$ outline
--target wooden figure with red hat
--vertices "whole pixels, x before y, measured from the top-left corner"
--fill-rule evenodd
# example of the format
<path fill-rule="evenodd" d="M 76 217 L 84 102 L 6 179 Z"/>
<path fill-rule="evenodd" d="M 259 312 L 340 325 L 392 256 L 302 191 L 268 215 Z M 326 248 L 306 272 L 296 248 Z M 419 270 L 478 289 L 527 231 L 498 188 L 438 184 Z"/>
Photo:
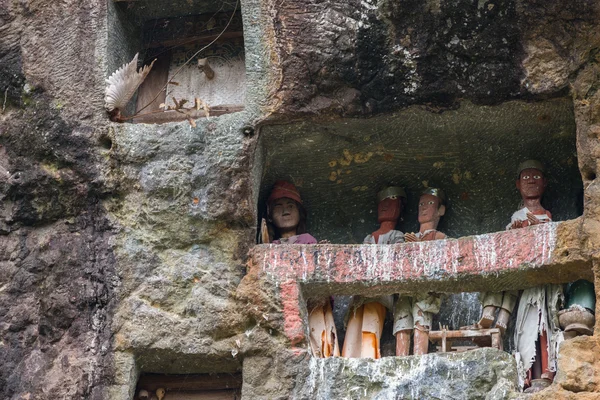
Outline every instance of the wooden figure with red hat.
<path fill-rule="evenodd" d="M 263 221 L 263 225 L 261 234 L 263 243 L 284 244 L 316 244 L 317 240 L 313 236 L 306 232 L 306 212 L 298 189 L 290 182 L 279 180 L 274 185 L 267 202 L 269 224 Z M 308 311 L 309 340 L 312 352 L 315 357 L 322 357 L 339 356 L 340 352 L 330 299 L 326 298 L 319 301 L 310 300 L 307 305 Z"/>

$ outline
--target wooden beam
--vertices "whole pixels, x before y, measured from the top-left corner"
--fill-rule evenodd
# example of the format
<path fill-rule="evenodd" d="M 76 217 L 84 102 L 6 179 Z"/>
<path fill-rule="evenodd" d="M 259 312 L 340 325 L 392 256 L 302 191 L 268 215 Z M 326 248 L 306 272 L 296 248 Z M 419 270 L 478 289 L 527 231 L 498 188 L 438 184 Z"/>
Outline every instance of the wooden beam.
<path fill-rule="evenodd" d="M 492 334 L 499 334 L 500 332 L 499 328 L 490 328 L 492 329 L 470 330 L 452 330 L 430 331 L 429 334 L 429 339 L 432 341 L 442 340 L 444 336 L 448 339 L 453 340 L 466 339 L 475 337 L 492 336 Z"/>
<path fill-rule="evenodd" d="M 202 110 L 191 110 L 184 114 L 171 110 L 142 116 L 134 118 L 132 122 L 137 123 L 160 124 L 164 123 L 183 121 L 187 120 L 188 116 L 195 120 L 206 117 L 206 113 Z M 210 108 L 210 117 L 227 114 L 244 110 L 244 105 L 222 105 L 220 106 L 215 106 Z"/>
<path fill-rule="evenodd" d="M 217 390 L 215 391 L 189 391 L 171 392 L 167 392 L 163 400 L 236 400 L 241 399 L 241 395 L 239 390 Z"/>
<path fill-rule="evenodd" d="M 157 374 L 143 373 L 139 379 L 138 384 L 138 390 L 143 389 L 150 391 L 154 391 L 159 388 L 164 388 L 167 392 L 177 390 L 181 391 L 198 390 L 212 390 L 235 389 L 241 388 L 242 382 L 242 378 L 241 374 L 197 374 L 179 375 Z"/>
<path fill-rule="evenodd" d="M 169 40 L 157 41 L 148 43 L 145 49 L 162 47 L 171 48 L 183 45 L 192 44 L 207 44 L 218 38 L 217 42 L 225 41 L 230 39 L 241 38 L 243 37 L 243 31 L 234 31 L 232 32 L 225 32 L 219 36 L 219 34 L 215 34 L 199 36 L 193 36 Z"/>

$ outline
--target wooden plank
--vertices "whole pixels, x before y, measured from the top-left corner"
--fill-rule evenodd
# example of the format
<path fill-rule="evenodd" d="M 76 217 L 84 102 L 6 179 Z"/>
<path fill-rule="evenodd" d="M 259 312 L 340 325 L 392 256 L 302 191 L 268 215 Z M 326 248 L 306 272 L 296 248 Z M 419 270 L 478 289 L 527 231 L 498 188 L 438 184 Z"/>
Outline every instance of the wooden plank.
<path fill-rule="evenodd" d="M 225 32 L 222 34 L 213 34 L 209 35 L 197 36 L 186 37 L 169 40 L 157 41 L 148 43 L 145 47 L 146 49 L 151 48 L 156 48 L 161 47 L 170 48 L 190 44 L 207 44 L 218 38 L 217 42 L 226 41 L 232 39 L 239 38 L 243 38 L 243 32 L 239 31 L 233 32 Z"/>
<path fill-rule="evenodd" d="M 151 374 L 147 373 L 142 375 L 139 379 L 138 384 L 138 389 L 144 389 L 150 391 L 154 391 L 159 388 L 163 388 L 168 391 L 173 391 L 177 390 L 181 391 L 192 390 L 212 390 L 235 389 L 241 388 L 242 382 L 242 378 L 241 374 L 199 374 L 179 375 L 157 374 Z"/>
<path fill-rule="evenodd" d="M 206 117 L 204 110 L 191 110 L 186 114 L 181 113 L 174 111 L 166 111 L 134 118 L 132 122 L 137 123 L 160 124 L 164 123 L 184 121 L 188 119 L 188 114 L 194 119 L 198 119 Z M 210 117 L 236 112 L 243 111 L 245 106 L 239 105 L 223 105 L 219 106 L 211 107 L 210 112 Z"/>
<path fill-rule="evenodd" d="M 465 339 L 479 337 L 491 336 L 494 334 L 500 334 L 500 330 L 497 328 L 490 329 L 473 330 L 437 331 L 429 331 L 429 340 L 434 341 L 440 341 L 445 336 L 447 340 L 452 340 Z"/>
<path fill-rule="evenodd" d="M 237 400 L 241 399 L 241 394 L 239 390 L 218 390 L 214 391 L 187 391 L 167 392 L 163 400 Z"/>
<path fill-rule="evenodd" d="M 463 345 L 461 346 L 456 346 L 449 348 L 447 352 L 454 352 L 459 353 L 476 349 L 478 349 L 481 347 L 477 346 L 473 346 Z M 442 352 L 440 347 L 438 346 L 435 348 L 439 351 L 436 352 Z"/>
<path fill-rule="evenodd" d="M 491 336 L 491 347 L 497 348 L 498 349 L 503 350 L 503 346 L 501 334 L 499 332 L 497 333 L 493 333 Z"/>
<path fill-rule="evenodd" d="M 138 93 L 136 107 L 136 112 L 140 110 L 145 106 L 150 103 L 155 96 L 159 93 L 158 98 L 141 112 L 146 112 L 158 110 L 161 103 L 164 103 L 166 98 L 165 91 L 159 92 L 167 82 L 170 64 L 171 62 L 171 51 L 166 51 L 159 55 L 152 69 L 144 81 L 138 89 Z"/>

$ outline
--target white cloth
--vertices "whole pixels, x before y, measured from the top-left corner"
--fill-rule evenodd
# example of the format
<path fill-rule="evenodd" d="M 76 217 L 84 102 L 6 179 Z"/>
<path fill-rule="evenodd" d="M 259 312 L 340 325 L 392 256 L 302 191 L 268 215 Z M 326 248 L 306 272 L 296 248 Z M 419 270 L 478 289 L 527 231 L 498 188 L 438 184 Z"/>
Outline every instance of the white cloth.
<path fill-rule="evenodd" d="M 563 333 L 560 329 L 558 318 L 558 311 L 563 301 L 563 294 L 562 285 L 549 284 L 524 290 L 520 298 L 514 335 L 516 351 L 517 364 L 523 367 L 519 369 L 519 386 L 523 386 L 526 372 L 530 369 L 536 357 L 536 342 L 545 330 L 548 338 L 548 367 L 550 371 L 555 371 L 559 345 L 564 339 Z"/>
<path fill-rule="evenodd" d="M 550 284 L 524 290 L 520 298 L 514 335 L 516 350 L 515 356 L 517 360 L 520 387 L 523 387 L 526 374 L 536 358 L 536 342 L 541 334 L 546 330 L 548 339 L 548 368 L 552 371 L 556 371 L 556 363 L 559 345 L 565 339 L 558 323 L 558 311 L 563 299 L 562 286 Z M 526 206 L 512 214 L 511 221 L 505 229 L 509 230 L 515 221 L 528 221 L 527 214 L 531 212 Z M 535 215 L 540 221 L 551 221 L 550 217 L 546 214 Z"/>
<path fill-rule="evenodd" d="M 520 222 L 528 220 L 527 215 L 527 213 L 531 213 L 531 211 L 526 207 L 524 207 L 519 210 L 513 213 L 511 217 L 511 222 L 506 226 L 506 230 L 509 230 L 514 222 L 520 221 Z M 539 215 L 535 215 L 537 219 L 541 220 L 542 221 L 551 221 L 551 219 L 546 214 L 543 214 Z"/>
<path fill-rule="evenodd" d="M 394 311 L 394 317 L 393 334 L 395 335 L 398 331 L 414 329 L 417 322 L 422 326 L 432 327 L 433 314 L 437 314 L 441 306 L 441 296 L 428 293 L 419 293 L 411 297 L 409 296 L 400 296 L 395 304 Z"/>
<path fill-rule="evenodd" d="M 371 233 L 364 238 L 363 244 L 387 244 L 404 243 L 404 233 L 400 231 L 396 230 L 392 230 L 387 233 L 380 235 L 377 243 L 374 237 Z"/>

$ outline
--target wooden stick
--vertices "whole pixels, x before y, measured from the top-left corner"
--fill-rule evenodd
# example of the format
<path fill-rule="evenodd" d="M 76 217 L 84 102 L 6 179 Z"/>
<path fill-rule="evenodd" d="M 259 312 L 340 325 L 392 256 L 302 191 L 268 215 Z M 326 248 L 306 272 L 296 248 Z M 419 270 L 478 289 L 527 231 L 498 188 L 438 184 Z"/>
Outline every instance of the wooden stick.
<path fill-rule="evenodd" d="M 211 390 L 234 389 L 240 388 L 242 384 L 242 378 L 241 374 L 215 374 L 211 375 L 207 374 L 173 375 L 163 374 L 152 374 L 148 373 L 141 376 L 138 382 L 138 389 L 144 389 L 150 391 L 154 391 L 159 388 L 163 388 L 168 391 L 181 390 Z"/>
<path fill-rule="evenodd" d="M 431 341 L 436 340 L 441 340 L 445 332 L 446 339 L 456 339 L 477 337 L 490 336 L 493 334 L 500 333 L 500 330 L 497 328 L 490 328 L 492 329 L 470 330 L 444 331 L 429 331 L 429 338 Z"/>
<path fill-rule="evenodd" d="M 201 44 L 208 43 L 216 39 L 219 41 L 226 40 L 243 37 L 243 32 L 239 31 L 235 31 L 233 32 L 227 32 L 220 35 L 216 34 L 200 36 L 196 36 L 185 38 L 180 38 L 176 39 L 152 42 L 148 43 L 145 47 L 147 49 L 161 47 L 166 47 L 170 48 L 188 44 Z"/>
<path fill-rule="evenodd" d="M 230 400 L 234 400 L 241 399 L 241 395 L 239 390 L 219 390 L 215 391 L 194 391 L 172 392 L 167 392 L 163 400 Z"/>

